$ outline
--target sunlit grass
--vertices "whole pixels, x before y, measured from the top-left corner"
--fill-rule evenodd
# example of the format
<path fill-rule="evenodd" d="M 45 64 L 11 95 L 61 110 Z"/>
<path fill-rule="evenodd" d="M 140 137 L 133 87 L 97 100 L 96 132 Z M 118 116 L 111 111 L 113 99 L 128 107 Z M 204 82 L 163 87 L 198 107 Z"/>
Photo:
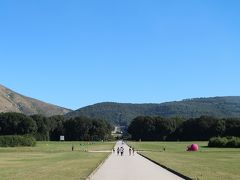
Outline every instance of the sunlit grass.
<path fill-rule="evenodd" d="M 96 142 L 92 143 L 88 142 L 38 142 L 36 147 L 28 147 L 6 148 L 0 148 L 0 179 L 59 179 L 84 179 L 106 158 L 109 153 L 91 153 L 86 151 L 91 150 L 111 150 L 115 142 Z M 72 153 L 72 145 L 74 145 L 74 150 Z"/>
<path fill-rule="evenodd" d="M 240 179 L 240 149 L 234 148 L 207 148 L 207 142 L 129 142 L 129 144 L 135 147 L 135 149 L 142 150 L 142 154 L 160 163 L 181 173 L 194 179 L 208 179 L 212 180 L 219 179 L 227 179 L 231 180 Z M 192 143 L 196 143 L 200 145 L 200 149 L 199 152 L 187 152 L 186 147 Z M 166 151 L 162 151 L 165 146 Z"/>

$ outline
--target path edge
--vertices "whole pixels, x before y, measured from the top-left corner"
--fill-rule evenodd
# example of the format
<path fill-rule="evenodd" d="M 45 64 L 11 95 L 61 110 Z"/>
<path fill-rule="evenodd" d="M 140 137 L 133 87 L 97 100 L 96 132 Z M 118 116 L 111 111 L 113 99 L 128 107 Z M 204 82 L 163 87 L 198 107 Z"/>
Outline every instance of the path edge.
<path fill-rule="evenodd" d="M 138 152 L 139 155 L 143 157 L 157 165 L 165 169 L 178 176 L 186 180 L 194 180 L 192 179 L 191 178 L 184 175 L 170 168 L 155 161 L 142 154 Z"/>
<path fill-rule="evenodd" d="M 95 174 L 97 171 L 97 169 L 98 171 L 105 162 L 111 155 L 113 153 L 109 153 L 109 155 L 102 161 L 100 163 L 94 170 L 95 171 L 92 171 L 90 175 L 85 179 L 87 180 L 91 180 L 91 179 Z"/>

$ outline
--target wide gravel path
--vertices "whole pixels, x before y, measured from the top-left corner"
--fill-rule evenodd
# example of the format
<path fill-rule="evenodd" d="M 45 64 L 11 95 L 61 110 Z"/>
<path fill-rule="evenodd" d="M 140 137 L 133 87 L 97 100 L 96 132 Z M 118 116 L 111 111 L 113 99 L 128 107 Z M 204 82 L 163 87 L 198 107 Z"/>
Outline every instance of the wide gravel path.
<path fill-rule="evenodd" d="M 136 153 L 136 151 L 134 155 L 129 156 L 129 148 L 126 144 L 122 144 L 122 142 L 118 141 L 115 146 L 115 150 L 119 147 L 123 147 L 124 149 L 124 154 L 123 156 L 117 155 L 117 152 L 111 154 L 107 160 L 104 163 L 96 172 L 91 178 L 91 180 L 179 180 L 183 178 L 181 178 L 159 166 L 144 158 Z"/>

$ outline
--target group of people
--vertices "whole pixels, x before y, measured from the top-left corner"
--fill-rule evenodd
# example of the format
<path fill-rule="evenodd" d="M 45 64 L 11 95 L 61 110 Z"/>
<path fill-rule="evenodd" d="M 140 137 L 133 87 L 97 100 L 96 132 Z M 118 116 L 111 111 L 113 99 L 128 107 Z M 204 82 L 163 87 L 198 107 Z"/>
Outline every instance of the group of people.
<path fill-rule="evenodd" d="M 134 155 L 135 151 L 134 148 L 133 149 L 130 145 L 129 150 L 129 156 Z"/>
<path fill-rule="evenodd" d="M 121 145 L 121 147 L 118 147 L 117 150 L 117 155 L 119 155 L 119 153 L 122 157 L 124 153 L 124 149 Z"/>
<path fill-rule="evenodd" d="M 123 156 L 124 154 L 124 147 L 122 146 L 120 147 L 118 147 L 117 150 L 117 155 L 119 155 Z M 129 156 L 134 155 L 135 151 L 133 147 L 130 146 L 128 152 L 129 152 Z M 113 153 L 115 153 L 115 148 L 113 148 Z M 123 141 L 122 144 L 124 144 Z"/>

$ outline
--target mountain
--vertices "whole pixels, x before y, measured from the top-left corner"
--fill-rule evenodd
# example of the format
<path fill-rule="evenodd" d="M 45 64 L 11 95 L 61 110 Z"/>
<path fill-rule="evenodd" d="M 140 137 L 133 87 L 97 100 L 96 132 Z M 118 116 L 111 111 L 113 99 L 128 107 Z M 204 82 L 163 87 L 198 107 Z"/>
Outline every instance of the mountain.
<path fill-rule="evenodd" d="M 133 119 L 138 116 L 153 116 L 174 117 L 178 116 L 186 119 L 199 117 L 203 115 L 213 116 L 221 118 L 228 117 L 240 117 L 240 96 L 228 96 L 226 97 L 222 97 L 200 98 L 188 99 L 180 101 L 169 102 L 158 104 L 138 104 L 120 103 L 106 102 L 84 107 L 66 114 L 67 117 L 85 116 L 95 118 L 102 118 L 107 120 L 115 124 L 122 125 L 127 124 Z"/>
<path fill-rule="evenodd" d="M 0 112 L 17 112 L 22 113 L 28 115 L 37 114 L 41 114 L 46 116 L 59 115 L 63 115 L 71 111 L 71 110 L 57 106 L 50 104 L 31 98 L 24 96 L 13 91 L 1 85 L 0 86 Z"/>

